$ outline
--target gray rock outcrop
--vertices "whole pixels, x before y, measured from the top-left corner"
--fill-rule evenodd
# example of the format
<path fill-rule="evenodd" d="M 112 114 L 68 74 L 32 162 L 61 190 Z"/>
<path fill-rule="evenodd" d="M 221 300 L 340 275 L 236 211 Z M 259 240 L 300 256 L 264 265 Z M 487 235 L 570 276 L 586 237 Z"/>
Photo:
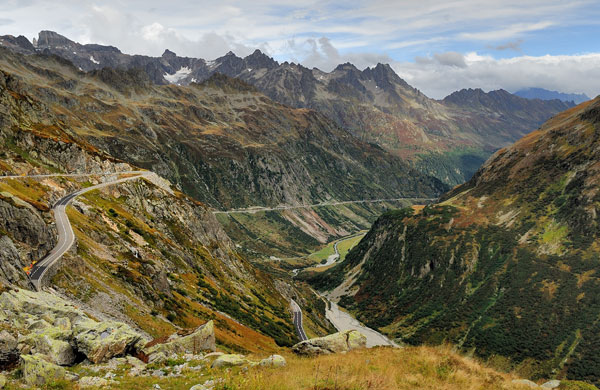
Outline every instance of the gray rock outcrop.
<path fill-rule="evenodd" d="M 186 354 L 196 354 L 201 351 L 216 351 L 214 325 L 212 320 L 199 327 L 192 333 L 186 336 L 180 336 L 174 335 L 169 338 L 168 342 L 152 346 L 143 350 L 144 353 L 149 357 L 149 361 L 155 361 L 154 357 L 163 355 L 168 356 L 175 354 L 181 355 Z"/>
<path fill-rule="evenodd" d="M 350 331 L 339 332 L 323 337 L 306 340 L 294 345 L 292 349 L 296 354 L 303 355 L 312 356 L 324 354 L 347 352 L 354 349 L 362 348 L 366 348 L 366 336 L 355 330 L 348 330 Z"/>
<path fill-rule="evenodd" d="M 5 330 L 0 333 L 0 370 L 4 370 L 9 369 L 17 365 L 19 361 L 19 353 L 17 349 L 18 342 L 16 338 L 11 334 Z"/>
<path fill-rule="evenodd" d="M 234 354 L 225 354 L 218 357 L 212 362 L 211 367 L 214 368 L 221 368 L 239 366 L 251 363 L 248 359 L 246 359 L 244 355 Z"/>
<path fill-rule="evenodd" d="M 148 342 L 147 338 L 124 323 L 113 321 L 96 321 L 90 318 L 83 312 L 66 301 L 56 296 L 43 292 L 35 292 L 19 289 L 4 292 L 0 297 L 0 321 L 8 324 L 14 328 L 27 330 L 27 335 L 18 338 L 18 346 L 23 354 L 33 354 L 46 357 L 48 361 L 58 365 L 70 365 L 74 363 L 77 353 L 81 353 L 89 360 L 94 363 L 106 362 L 113 357 L 134 353 L 141 350 Z"/>
<path fill-rule="evenodd" d="M 66 378 L 66 370 L 63 368 L 47 361 L 45 356 L 40 354 L 36 354 L 34 355 L 25 355 L 21 356 L 22 361 L 21 366 L 23 375 L 23 379 L 27 385 L 34 387 L 41 387 L 48 383 Z"/>
<path fill-rule="evenodd" d="M 269 367 L 282 367 L 286 365 L 286 361 L 284 357 L 280 355 L 272 355 L 267 358 L 261 360 L 259 363 L 260 366 Z"/>

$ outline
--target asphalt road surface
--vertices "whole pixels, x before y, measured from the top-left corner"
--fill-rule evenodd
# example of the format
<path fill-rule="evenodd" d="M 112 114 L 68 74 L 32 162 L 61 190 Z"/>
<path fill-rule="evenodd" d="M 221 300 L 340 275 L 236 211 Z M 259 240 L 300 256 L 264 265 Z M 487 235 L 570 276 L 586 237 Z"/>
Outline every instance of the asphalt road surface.
<path fill-rule="evenodd" d="M 53 208 L 58 234 L 58 243 L 47 256 L 33 265 L 29 275 L 31 281 L 38 291 L 42 285 L 43 279 L 47 272 L 72 246 L 75 240 L 75 236 L 68 218 L 66 211 L 67 206 L 77 197 L 87 192 L 95 190 L 104 187 L 144 177 L 152 173 L 145 171 L 130 171 L 126 172 L 111 173 L 111 175 L 130 174 L 135 175 L 128 177 L 110 181 L 86 188 L 70 194 L 60 199 Z M 86 176 L 82 174 L 62 175 L 58 174 L 56 175 L 33 175 L 24 177 L 68 176 Z M 88 174 L 87 176 L 93 176 L 99 174 Z M 24 176 L 16 176 L 16 178 Z"/>
<path fill-rule="evenodd" d="M 308 340 L 308 339 L 304 331 L 302 321 L 302 311 L 298 304 L 292 299 L 291 302 L 291 306 L 293 313 L 293 320 L 294 326 L 299 337 L 301 341 L 303 341 Z"/>

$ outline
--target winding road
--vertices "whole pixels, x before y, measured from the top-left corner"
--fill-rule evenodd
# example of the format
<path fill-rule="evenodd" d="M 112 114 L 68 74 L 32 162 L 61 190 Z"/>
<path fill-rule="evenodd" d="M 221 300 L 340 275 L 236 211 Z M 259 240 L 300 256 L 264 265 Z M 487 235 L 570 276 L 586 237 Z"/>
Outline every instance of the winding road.
<path fill-rule="evenodd" d="M 235 209 L 224 211 L 219 210 L 213 211 L 213 214 L 225 214 L 248 213 L 255 214 L 253 213 L 268 211 L 276 211 L 296 209 L 320 207 L 349 204 L 366 203 L 376 203 L 398 201 L 406 200 L 413 201 L 433 201 L 437 198 L 416 198 L 404 197 L 406 198 L 382 199 L 361 200 L 347 201 L 325 202 L 315 204 L 301 205 L 284 205 L 273 207 L 268 207 L 256 206 L 247 208 Z"/>
<path fill-rule="evenodd" d="M 79 174 L 56 174 L 21 176 L 0 176 L 0 179 L 33 178 L 55 177 L 64 176 L 72 177 L 95 176 L 112 176 L 125 174 L 132 175 L 124 178 L 108 181 L 100 184 L 85 188 L 73 193 L 69 194 L 62 198 L 54 205 L 53 210 L 56 223 L 56 228 L 58 232 L 58 243 L 47 256 L 35 263 L 33 265 L 29 273 L 30 280 L 36 289 L 40 290 L 42 285 L 43 279 L 49 270 L 72 246 L 75 240 L 75 236 L 66 212 L 67 206 L 77 197 L 87 192 L 95 190 L 104 187 L 152 175 L 152 172 L 146 171 L 128 171 L 124 172 L 101 173 Z"/>
<path fill-rule="evenodd" d="M 303 328 L 302 317 L 302 311 L 299 305 L 294 301 L 296 300 L 290 299 L 293 316 L 293 320 L 294 326 L 299 337 L 301 341 L 309 340 L 308 339 Z"/>

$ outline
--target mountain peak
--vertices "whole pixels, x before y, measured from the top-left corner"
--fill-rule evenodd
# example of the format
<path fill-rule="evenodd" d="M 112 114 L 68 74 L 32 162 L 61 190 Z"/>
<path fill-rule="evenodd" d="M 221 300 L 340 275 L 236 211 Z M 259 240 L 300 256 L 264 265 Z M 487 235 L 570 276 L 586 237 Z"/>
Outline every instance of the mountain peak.
<path fill-rule="evenodd" d="M 35 46 L 25 37 L 21 35 L 17 37 L 10 35 L 6 35 L 4 36 L 0 36 L 0 46 L 4 46 L 13 50 L 17 52 L 23 53 L 27 53 L 27 54 L 35 52 Z"/>
<path fill-rule="evenodd" d="M 345 62 L 347 63 L 339 64 L 334 70 L 334 71 L 341 70 L 358 70 L 355 65 L 349 62 Z"/>
<path fill-rule="evenodd" d="M 177 57 L 176 53 L 173 52 L 166 48 L 162 55 L 163 58 L 173 58 Z"/>
<path fill-rule="evenodd" d="M 37 42 L 38 48 L 50 47 L 63 46 L 70 46 L 75 44 L 75 42 L 53 31 L 44 30 L 39 32 Z"/>
<path fill-rule="evenodd" d="M 279 65 L 277 61 L 262 52 L 257 48 L 252 54 L 244 58 L 245 62 L 249 68 L 264 68 L 271 69 Z"/>

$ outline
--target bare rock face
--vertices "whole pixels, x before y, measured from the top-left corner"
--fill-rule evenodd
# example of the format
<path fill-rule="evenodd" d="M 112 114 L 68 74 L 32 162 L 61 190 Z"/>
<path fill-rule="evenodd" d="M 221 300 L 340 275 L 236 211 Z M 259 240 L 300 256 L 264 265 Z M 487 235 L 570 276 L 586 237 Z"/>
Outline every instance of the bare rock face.
<path fill-rule="evenodd" d="M 2 236 L 0 239 L 0 282 L 5 283 L 18 283 L 18 281 L 23 279 L 23 273 L 21 269 L 25 265 L 21 259 L 17 250 L 14 245 L 13 241 L 7 236 Z"/>
<path fill-rule="evenodd" d="M 216 350 L 215 340 L 214 325 L 212 320 L 198 328 L 192 333 L 186 336 L 180 337 L 176 335 L 170 337 L 168 343 L 159 344 L 146 348 L 143 352 L 148 356 L 150 361 L 154 361 L 153 356 L 158 356 L 162 355 L 169 356 L 173 354 L 197 354 L 198 352 L 207 350 L 214 351 Z"/>
<path fill-rule="evenodd" d="M 303 355 L 312 356 L 324 354 L 347 352 L 354 349 L 362 348 L 366 348 L 366 336 L 355 330 L 348 330 L 350 331 L 339 332 L 323 337 L 306 340 L 294 345 L 292 349 L 296 354 Z"/>
<path fill-rule="evenodd" d="M 32 260 L 37 259 L 51 249 L 55 241 L 54 236 L 48 228 L 39 211 L 29 204 L 6 192 L 0 192 L 0 231 L 10 232 L 12 239 L 7 235 L 0 236 L 0 282 L 18 284 L 24 286 L 25 275 L 21 269 Z M 29 259 L 22 260 L 14 244 L 13 240 L 26 244 L 31 249 L 28 253 Z"/>
<path fill-rule="evenodd" d="M 15 337 L 5 330 L 0 333 L 0 370 L 5 370 L 10 369 L 14 367 L 18 364 L 19 358 L 19 354 L 17 348 L 17 340 Z"/>

